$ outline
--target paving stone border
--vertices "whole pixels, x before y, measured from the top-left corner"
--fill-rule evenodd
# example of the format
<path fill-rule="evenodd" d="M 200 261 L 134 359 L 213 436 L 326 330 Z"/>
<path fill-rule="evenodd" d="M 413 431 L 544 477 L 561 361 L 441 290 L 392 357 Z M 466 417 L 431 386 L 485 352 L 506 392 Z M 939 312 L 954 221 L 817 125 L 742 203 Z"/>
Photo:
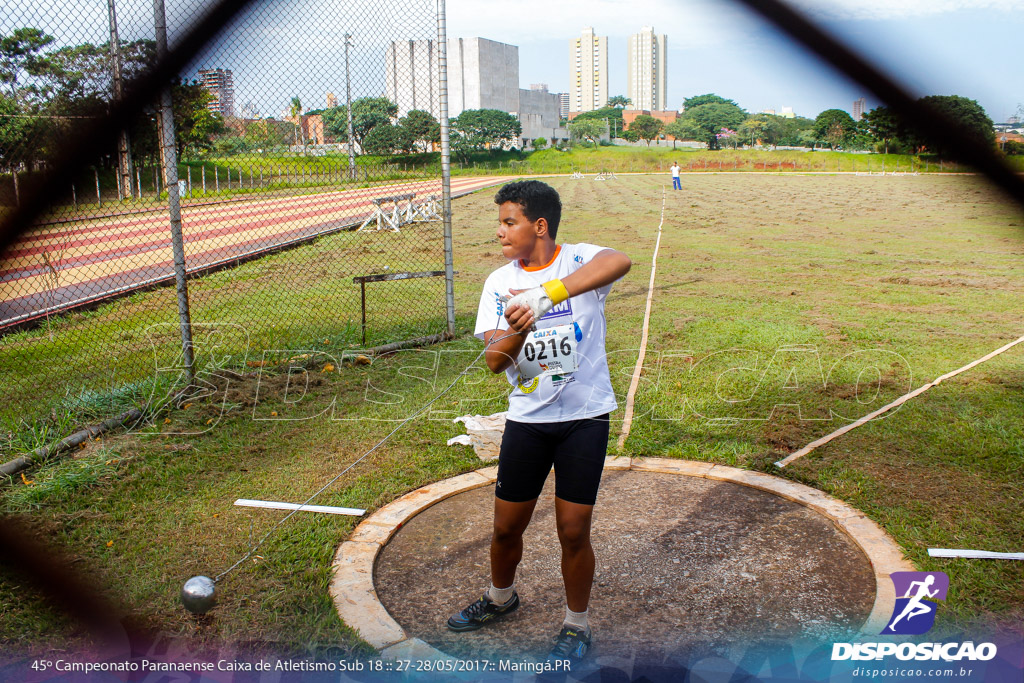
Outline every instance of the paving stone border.
<path fill-rule="evenodd" d="M 462 492 L 489 485 L 496 480 L 497 466 L 491 466 L 434 483 L 411 492 L 379 509 L 358 525 L 348 540 L 339 545 L 332 567 L 334 574 L 329 590 L 340 618 L 387 659 L 449 660 L 454 659 L 417 638 L 410 637 L 386 610 L 376 596 L 373 579 L 374 562 L 379 552 L 404 523 L 431 505 Z M 831 520 L 836 527 L 850 537 L 870 561 L 876 579 L 876 596 L 873 608 L 860 631 L 876 635 L 884 628 L 895 604 L 895 591 L 889 575 L 897 571 L 916 571 L 896 542 L 880 527 L 855 508 L 816 489 L 770 475 L 711 463 L 658 458 L 607 457 L 605 469 L 674 474 L 704 478 L 757 488 L 809 507 Z"/>

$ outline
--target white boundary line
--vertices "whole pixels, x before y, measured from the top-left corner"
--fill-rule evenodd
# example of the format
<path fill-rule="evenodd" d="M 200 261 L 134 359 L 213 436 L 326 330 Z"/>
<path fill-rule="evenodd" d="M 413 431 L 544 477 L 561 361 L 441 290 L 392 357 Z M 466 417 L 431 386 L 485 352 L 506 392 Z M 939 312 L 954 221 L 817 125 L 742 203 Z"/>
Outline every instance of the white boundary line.
<path fill-rule="evenodd" d="M 239 499 L 234 502 L 234 506 L 239 506 L 268 509 L 289 510 L 298 510 L 321 513 L 342 515 L 361 516 L 365 513 L 365 509 L 360 509 L 330 506 L 310 505 L 282 502 L 245 499 Z"/>
<path fill-rule="evenodd" d="M 621 451 L 630 432 L 633 417 L 635 397 L 645 357 L 649 333 L 649 326 L 656 272 L 657 259 L 664 220 L 665 206 L 665 189 L 663 185 L 662 192 L 662 199 L 661 216 L 658 228 L 658 233 L 652 260 L 650 279 L 639 352 L 626 400 L 626 406 L 621 433 L 617 443 L 617 449 Z"/>
<path fill-rule="evenodd" d="M 854 422 L 839 429 L 813 442 L 774 464 L 781 468 L 811 452 L 816 448 L 827 443 L 835 438 L 860 426 L 880 415 L 902 404 L 944 381 L 976 366 L 1002 353 L 1016 345 L 1024 342 L 1024 335 L 985 356 L 951 372 L 941 376 L 933 381 L 903 396 Z"/>
<path fill-rule="evenodd" d="M 1017 560 L 1024 560 L 1024 553 L 1010 553 L 963 549 L 947 549 L 929 548 L 928 553 L 929 557 L 951 558 L 992 559 Z"/>

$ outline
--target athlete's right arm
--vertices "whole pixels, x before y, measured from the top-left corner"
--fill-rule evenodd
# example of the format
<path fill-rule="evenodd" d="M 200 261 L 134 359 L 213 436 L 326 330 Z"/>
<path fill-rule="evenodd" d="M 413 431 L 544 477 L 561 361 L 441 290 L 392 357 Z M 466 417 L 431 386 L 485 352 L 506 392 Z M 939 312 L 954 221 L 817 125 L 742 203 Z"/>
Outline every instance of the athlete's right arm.
<path fill-rule="evenodd" d="M 504 371 L 514 363 L 520 352 L 525 341 L 525 337 L 535 321 L 531 310 L 527 307 L 513 306 L 505 310 L 504 317 L 512 329 L 506 330 L 497 329 L 484 332 L 484 339 L 486 346 L 485 361 L 492 372 L 496 374 Z M 496 340 L 492 345 L 492 338 Z"/>

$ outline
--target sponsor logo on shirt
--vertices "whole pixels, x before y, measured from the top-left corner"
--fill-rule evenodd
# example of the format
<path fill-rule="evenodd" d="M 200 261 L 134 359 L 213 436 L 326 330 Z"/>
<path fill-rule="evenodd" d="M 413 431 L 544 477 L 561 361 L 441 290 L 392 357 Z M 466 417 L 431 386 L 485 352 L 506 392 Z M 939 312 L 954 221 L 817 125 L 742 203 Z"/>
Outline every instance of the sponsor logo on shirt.
<path fill-rule="evenodd" d="M 556 305 L 547 313 L 540 319 L 545 321 L 568 316 L 572 317 L 573 313 L 570 299 Z"/>

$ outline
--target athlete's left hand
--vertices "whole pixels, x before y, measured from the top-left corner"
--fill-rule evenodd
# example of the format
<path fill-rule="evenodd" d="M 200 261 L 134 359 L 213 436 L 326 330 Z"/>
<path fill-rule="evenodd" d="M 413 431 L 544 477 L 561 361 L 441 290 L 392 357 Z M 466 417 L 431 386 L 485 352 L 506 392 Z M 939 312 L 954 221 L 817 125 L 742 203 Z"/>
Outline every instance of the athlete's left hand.
<path fill-rule="evenodd" d="M 511 308 L 517 306 L 528 308 L 533 314 L 534 319 L 538 320 L 552 308 L 553 303 L 543 285 L 526 290 L 509 289 L 509 293 L 513 295 L 507 304 L 507 308 Z"/>

